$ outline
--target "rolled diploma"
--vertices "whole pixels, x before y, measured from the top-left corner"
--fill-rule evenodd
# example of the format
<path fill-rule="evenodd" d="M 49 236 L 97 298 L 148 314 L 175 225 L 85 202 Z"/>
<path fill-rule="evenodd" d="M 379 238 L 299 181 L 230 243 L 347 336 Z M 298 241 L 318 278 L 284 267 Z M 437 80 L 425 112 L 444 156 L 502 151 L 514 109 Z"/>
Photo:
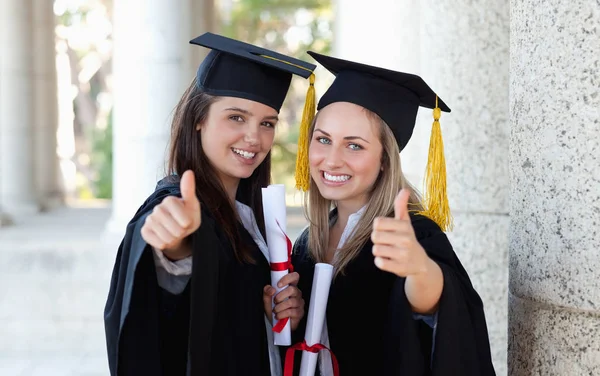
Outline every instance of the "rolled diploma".
<path fill-rule="evenodd" d="M 266 235 L 270 260 L 270 263 L 288 262 L 287 242 L 284 234 L 286 231 L 286 216 L 285 187 L 281 184 L 274 184 L 262 189 L 262 198 Z M 287 346 L 291 345 L 291 331 L 290 320 L 280 333 L 274 332 L 274 345 Z M 282 271 L 271 271 L 271 284 L 276 290 L 277 294 L 286 287 L 278 288 L 277 284 L 281 278 L 288 274 L 288 270 Z M 277 322 L 273 313 L 273 327 Z"/>
<path fill-rule="evenodd" d="M 312 346 L 320 342 L 322 334 L 326 311 L 329 292 L 333 274 L 333 269 L 332 265 L 324 263 L 317 263 L 315 266 L 310 303 L 307 319 L 307 324 L 305 334 L 305 340 L 308 346 Z M 311 353 L 303 350 L 302 355 L 300 371 L 300 376 L 314 376 L 315 371 L 318 361 L 318 353 Z"/>

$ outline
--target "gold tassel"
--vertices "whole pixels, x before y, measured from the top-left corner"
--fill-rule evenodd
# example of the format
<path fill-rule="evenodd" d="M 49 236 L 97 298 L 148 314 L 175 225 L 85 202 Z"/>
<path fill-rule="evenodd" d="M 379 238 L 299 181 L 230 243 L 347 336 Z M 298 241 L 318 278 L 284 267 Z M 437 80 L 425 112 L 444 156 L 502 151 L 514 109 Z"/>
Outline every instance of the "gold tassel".
<path fill-rule="evenodd" d="M 309 130 L 315 115 L 315 91 L 314 87 L 315 79 L 315 75 L 311 74 L 309 78 L 310 85 L 307 93 L 299 132 L 298 147 L 295 174 L 296 188 L 305 192 L 308 191 L 310 179 L 308 153 L 309 142 L 308 137 Z"/>
<path fill-rule="evenodd" d="M 439 121 L 441 114 L 441 110 L 438 106 L 438 100 L 436 96 L 436 107 L 433 111 L 434 123 L 433 121 L 425 179 L 426 188 L 423 201 L 424 206 L 424 210 L 418 213 L 427 216 L 439 225 L 443 232 L 452 230 L 453 226 L 453 219 L 451 215 L 447 196 L 446 173 L 446 168 L 442 135 L 441 128 Z"/>

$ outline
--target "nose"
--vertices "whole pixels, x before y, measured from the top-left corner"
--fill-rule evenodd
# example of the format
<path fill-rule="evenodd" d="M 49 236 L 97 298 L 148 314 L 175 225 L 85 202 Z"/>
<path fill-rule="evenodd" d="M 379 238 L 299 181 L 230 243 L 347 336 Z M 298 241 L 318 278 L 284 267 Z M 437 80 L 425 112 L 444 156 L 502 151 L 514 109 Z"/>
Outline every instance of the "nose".
<path fill-rule="evenodd" d="M 244 141 L 250 145 L 255 146 L 259 144 L 259 138 L 258 133 L 259 127 L 251 124 L 250 124 L 246 127 L 246 131 L 244 135 Z"/>
<path fill-rule="evenodd" d="M 343 159 L 342 152 L 339 148 L 335 147 L 330 147 L 326 156 L 325 161 L 325 166 L 329 169 L 334 170 L 341 167 L 343 164 Z"/>

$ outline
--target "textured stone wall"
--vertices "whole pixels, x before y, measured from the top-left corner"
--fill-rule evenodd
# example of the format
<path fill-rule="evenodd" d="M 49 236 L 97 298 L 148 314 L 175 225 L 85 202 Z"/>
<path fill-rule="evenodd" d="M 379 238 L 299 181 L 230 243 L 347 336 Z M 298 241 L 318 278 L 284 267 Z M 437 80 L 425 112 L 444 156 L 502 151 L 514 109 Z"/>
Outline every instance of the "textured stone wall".
<path fill-rule="evenodd" d="M 511 176 L 509 359 L 510 375 L 600 375 L 600 68 L 600 2 L 581 0 L 565 1 L 553 0 L 543 1 L 511 1 L 510 121 L 511 125 L 510 170 Z"/>

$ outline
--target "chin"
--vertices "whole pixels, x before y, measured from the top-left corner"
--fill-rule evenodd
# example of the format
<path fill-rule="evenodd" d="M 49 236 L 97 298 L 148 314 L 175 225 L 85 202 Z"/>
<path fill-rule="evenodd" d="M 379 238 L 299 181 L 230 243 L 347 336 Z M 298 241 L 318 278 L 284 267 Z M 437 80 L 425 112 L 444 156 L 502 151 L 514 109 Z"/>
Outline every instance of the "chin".
<path fill-rule="evenodd" d="M 335 201 L 342 201 L 348 198 L 350 195 L 339 188 L 335 188 L 324 186 L 325 187 L 321 186 L 322 187 L 318 187 L 320 193 L 322 197 L 328 200 Z"/>
<path fill-rule="evenodd" d="M 246 179 L 250 177 L 251 177 L 255 170 L 256 169 L 250 169 L 246 170 L 238 171 L 239 172 L 235 175 L 240 179 Z"/>

